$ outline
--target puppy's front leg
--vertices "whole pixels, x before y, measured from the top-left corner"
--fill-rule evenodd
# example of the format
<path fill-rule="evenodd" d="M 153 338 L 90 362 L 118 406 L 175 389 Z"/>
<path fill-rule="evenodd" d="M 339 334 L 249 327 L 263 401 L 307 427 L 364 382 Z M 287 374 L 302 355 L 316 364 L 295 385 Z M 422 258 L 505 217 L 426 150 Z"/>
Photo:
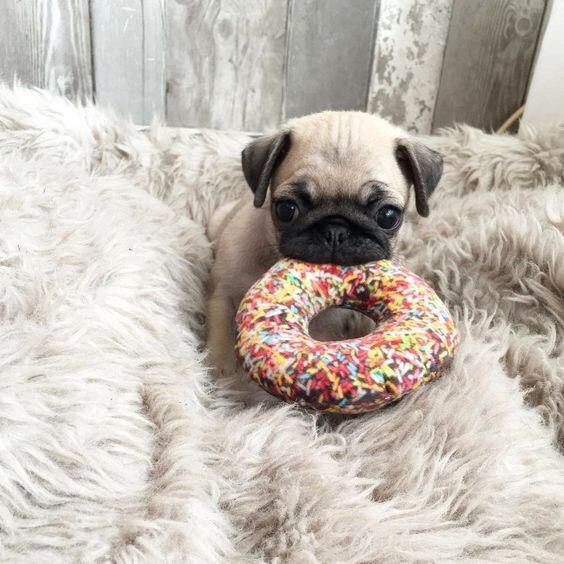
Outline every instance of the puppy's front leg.
<path fill-rule="evenodd" d="M 232 299 L 224 293 L 221 287 L 217 287 L 214 291 L 208 303 L 208 332 L 207 345 L 209 352 L 209 362 L 210 366 L 218 370 L 219 373 L 227 375 L 232 373 L 236 370 L 237 364 L 236 354 L 234 349 L 236 336 L 234 323 L 235 309 Z"/>

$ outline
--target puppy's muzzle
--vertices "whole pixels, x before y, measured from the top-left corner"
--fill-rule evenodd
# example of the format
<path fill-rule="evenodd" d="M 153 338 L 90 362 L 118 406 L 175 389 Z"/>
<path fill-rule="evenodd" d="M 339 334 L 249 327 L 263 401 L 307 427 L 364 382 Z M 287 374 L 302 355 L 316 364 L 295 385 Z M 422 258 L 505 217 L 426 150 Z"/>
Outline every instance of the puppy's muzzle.
<path fill-rule="evenodd" d="M 342 245 L 350 236 L 351 233 L 350 228 L 347 222 L 343 220 L 334 219 L 324 223 L 321 228 L 321 232 L 325 242 L 331 250 L 335 249 Z"/>

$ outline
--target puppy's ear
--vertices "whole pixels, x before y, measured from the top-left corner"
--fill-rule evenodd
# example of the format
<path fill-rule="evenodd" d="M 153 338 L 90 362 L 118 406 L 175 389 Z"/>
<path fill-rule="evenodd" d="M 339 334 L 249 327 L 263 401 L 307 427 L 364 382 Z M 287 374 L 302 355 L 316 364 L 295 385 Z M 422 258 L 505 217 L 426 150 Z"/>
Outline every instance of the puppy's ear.
<path fill-rule="evenodd" d="M 402 171 L 410 183 L 414 185 L 417 212 L 422 216 L 427 217 L 429 213 L 428 199 L 438 183 L 442 175 L 443 167 L 443 157 L 437 152 L 416 141 L 409 139 L 399 139 L 396 150 L 396 157 Z"/>
<path fill-rule="evenodd" d="M 272 177 L 277 167 L 282 161 L 288 152 L 290 145 L 290 131 L 284 131 L 274 135 L 268 136 L 264 136 L 248 144 L 242 152 L 242 167 L 245 178 L 252 191 L 254 192 L 254 206 L 260 208 L 264 203 L 269 185 Z"/>

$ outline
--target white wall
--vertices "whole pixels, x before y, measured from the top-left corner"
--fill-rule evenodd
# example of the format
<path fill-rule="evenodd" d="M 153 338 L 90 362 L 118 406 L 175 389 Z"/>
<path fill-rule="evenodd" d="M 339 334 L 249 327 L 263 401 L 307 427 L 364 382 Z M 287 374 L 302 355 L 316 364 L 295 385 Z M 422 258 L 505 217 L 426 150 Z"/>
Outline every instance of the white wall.
<path fill-rule="evenodd" d="M 532 124 L 541 124 L 546 125 L 558 122 L 564 123 L 564 0 L 553 0 L 552 8 L 538 55 L 532 77 L 527 98 L 523 121 Z"/>

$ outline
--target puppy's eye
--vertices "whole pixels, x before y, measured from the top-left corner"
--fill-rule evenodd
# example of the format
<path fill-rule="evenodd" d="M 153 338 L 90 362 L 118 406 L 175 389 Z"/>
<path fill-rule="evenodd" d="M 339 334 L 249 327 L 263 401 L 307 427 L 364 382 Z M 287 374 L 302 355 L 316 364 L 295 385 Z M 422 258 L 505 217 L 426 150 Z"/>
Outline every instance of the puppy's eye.
<path fill-rule="evenodd" d="M 275 203 L 275 212 L 277 217 L 281 222 L 286 223 L 290 222 L 296 217 L 298 210 L 297 206 L 293 201 L 283 200 Z"/>
<path fill-rule="evenodd" d="M 377 218 L 377 224 L 383 229 L 387 230 L 391 230 L 396 229 L 399 225 L 401 221 L 402 214 L 401 210 L 393 206 L 389 205 L 385 205 L 378 211 Z"/>

